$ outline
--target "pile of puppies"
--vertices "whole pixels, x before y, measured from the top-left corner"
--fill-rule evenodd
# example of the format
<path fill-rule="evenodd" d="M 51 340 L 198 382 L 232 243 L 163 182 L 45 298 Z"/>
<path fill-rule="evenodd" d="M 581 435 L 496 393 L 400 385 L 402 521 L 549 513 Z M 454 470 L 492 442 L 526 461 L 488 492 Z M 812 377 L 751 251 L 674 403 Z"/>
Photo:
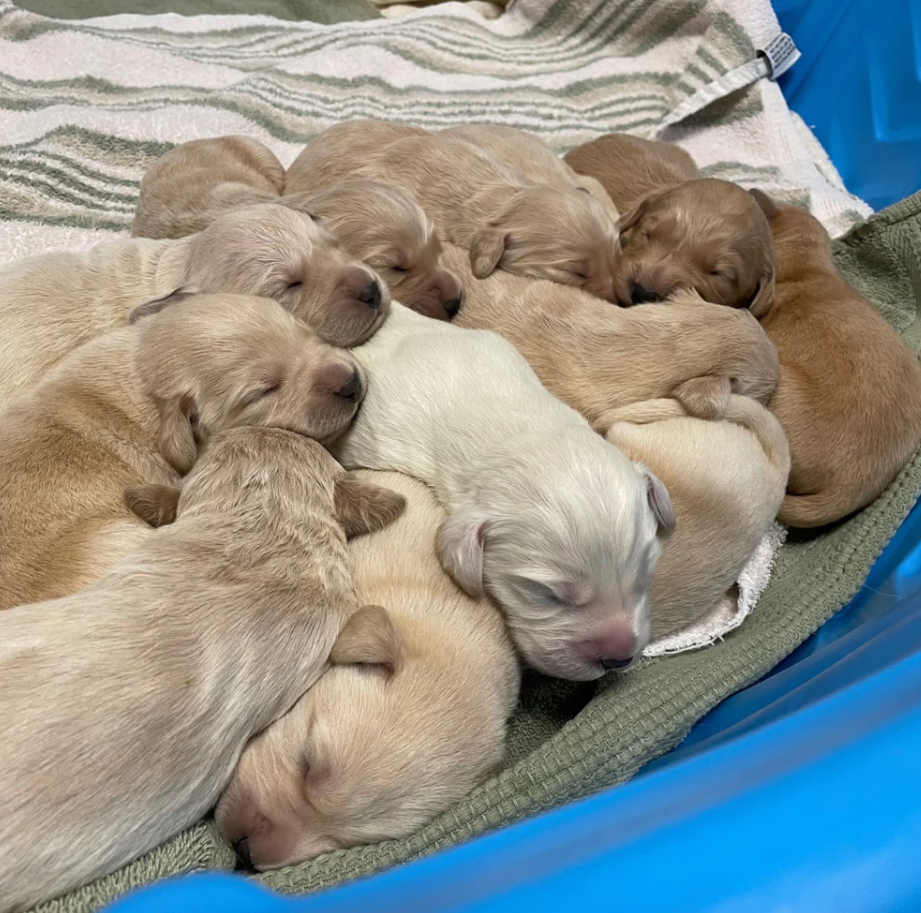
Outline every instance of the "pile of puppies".
<path fill-rule="evenodd" d="M 0 270 L 0 489 L 0 717 L 6 722 L 0 798 L 8 819 L 0 843 L 0 911 L 19 911 L 113 871 L 215 809 L 218 827 L 248 865 L 265 870 L 340 848 L 408 834 L 457 801 L 498 767 L 519 684 L 519 658 L 546 674 L 582 681 L 631 666 L 651 641 L 691 626 L 719 605 L 774 522 L 820 527 L 867 505 L 891 481 L 921 440 L 921 365 L 878 314 L 833 268 L 828 236 L 811 215 L 724 181 L 704 178 L 682 149 L 624 136 L 604 136 L 559 159 L 537 139 L 508 128 L 469 126 L 433 132 L 362 120 L 334 126 L 311 142 L 286 172 L 270 150 L 242 136 L 196 141 L 172 149 L 144 177 L 131 240 L 33 258 Z"/>

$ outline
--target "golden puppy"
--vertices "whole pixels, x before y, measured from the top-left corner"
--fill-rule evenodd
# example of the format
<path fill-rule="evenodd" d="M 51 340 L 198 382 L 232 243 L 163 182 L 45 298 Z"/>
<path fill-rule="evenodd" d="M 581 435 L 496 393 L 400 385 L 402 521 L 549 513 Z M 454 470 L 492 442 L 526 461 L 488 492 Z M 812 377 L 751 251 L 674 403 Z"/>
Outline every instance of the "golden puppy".
<path fill-rule="evenodd" d="M 778 366 L 776 349 L 751 314 L 709 304 L 694 293 L 678 293 L 667 307 L 599 308 L 595 300 L 581 291 L 498 272 L 482 282 L 461 272 L 467 257 L 461 249 L 447 247 L 448 262 L 460 271 L 466 288 L 465 305 L 456 322 L 462 326 L 495 330 L 514 344 L 550 392 L 585 416 L 597 432 L 607 433 L 606 416 L 610 409 L 644 400 L 671 397 L 678 398 L 690 414 L 706 419 L 721 416 L 732 391 L 767 402 L 776 384 Z"/>
<path fill-rule="evenodd" d="M 132 236 L 156 239 L 181 238 L 204 230 L 222 213 L 248 204 L 271 202 L 283 192 L 286 171 L 272 152 L 259 142 L 242 136 L 225 136 L 219 138 L 196 140 L 174 147 L 152 166 L 141 181 L 139 202 L 131 230 Z"/>
<path fill-rule="evenodd" d="M 612 271 L 617 250 L 615 225 L 610 215 L 595 198 L 574 188 L 532 183 L 479 147 L 448 133 L 432 134 L 392 125 L 371 126 L 362 121 L 358 127 L 342 125 L 318 136 L 297 159 L 297 187 L 318 190 L 326 179 L 356 175 L 392 184 L 412 195 L 434 221 L 441 238 L 468 248 L 474 276 L 484 277 L 499 269 L 580 287 L 605 300 L 614 300 Z M 397 138 L 372 145 L 353 140 L 363 128 L 382 138 L 390 136 L 391 126 Z M 286 180 L 286 192 L 293 186 Z"/>
<path fill-rule="evenodd" d="M 248 739 L 287 711 L 324 671 L 337 638 L 344 638 L 343 651 L 386 617 L 381 609 L 356 604 L 343 526 L 356 531 L 375 529 L 400 513 L 403 498 L 347 476 L 318 443 L 281 428 L 234 428 L 213 437 L 183 488 L 176 525 L 149 534 L 148 541 L 95 585 L 76 595 L 0 613 L 0 717 L 3 721 L 3 763 L 0 767 L 0 797 L 6 822 L 0 837 L 0 911 L 17 913 L 112 872 L 204 817 L 224 788 Z M 370 808 L 367 827 L 388 821 Z"/>
<path fill-rule="evenodd" d="M 389 306 L 389 291 L 372 269 L 347 257 L 332 236 L 304 215 L 274 204 L 244 207 L 223 215 L 201 233 L 179 241 L 126 240 L 100 244 L 83 253 L 56 253 L 25 259 L 0 271 L 0 362 L 5 367 L 0 379 L 0 407 L 36 381 L 67 353 L 108 330 L 124 325 L 128 313 L 142 300 L 163 297 L 179 287 L 273 297 L 331 344 L 350 346 L 369 338 L 382 322 Z"/>
<path fill-rule="evenodd" d="M 351 255 L 371 266 L 387 283 L 393 296 L 406 306 L 426 316 L 442 320 L 454 318 L 463 303 L 463 291 L 459 277 L 443 265 L 442 246 L 432 221 L 412 198 L 397 188 L 380 182 L 359 178 L 348 178 L 318 192 L 296 193 L 279 198 L 279 203 L 309 213 L 336 237 Z"/>
<path fill-rule="evenodd" d="M 564 160 L 578 175 L 594 177 L 605 190 L 620 212 L 628 212 L 649 193 L 702 177 L 690 155 L 677 145 L 644 139 L 626 134 L 606 134 L 572 149 L 564 156 Z"/>
<path fill-rule="evenodd" d="M 653 576 L 649 599 L 652 640 L 657 640 L 691 626 L 712 612 L 729 591 L 733 591 L 742 571 L 773 524 L 785 492 L 790 465 L 789 449 L 780 423 L 764 407 L 746 396 L 730 395 L 722 420 L 708 421 L 688 417 L 683 407 L 673 399 L 652 400 L 613 410 L 606 419 L 611 425 L 605 437 L 633 459 L 647 466 L 666 484 L 676 512 L 676 531 L 663 543 L 662 554 Z"/>
<path fill-rule="evenodd" d="M 263 871 L 338 849 L 407 835 L 450 807 L 492 772 L 503 758 L 506 724 L 517 699 L 520 671 L 499 611 L 485 598 L 474 599 L 462 593 L 441 568 L 434 549 L 435 534 L 446 516 L 425 485 L 400 474 L 358 471 L 355 478 L 389 488 L 405 496 L 407 509 L 395 525 L 351 544 L 350 551 L 359 602 L 385 603 L 387 610 L 376 629 L 341 637 L 332 651 L 333 666 L 287 714 L 251 741 L 216 809 L 217 825 L 245 862 Z"/>
<path fill-rule="evenodd" d="M 768 311 L 773 297 L 774 275 L 773 248 L 769 226 L 757 200 L 739 186 L 724 180 L 700 178 L 694 163 L 685 152 L 669 145 L 610 134 L 571 151 L 565 159 L 577 172 L 598 178 L 622 212 L 619 226 L 621 250 L 614 283 L 617 302 L 625 306 L 661 301 L 679 289 L 694 289 L 709 302 L 748 309 L 759 318 Z"/>
<path fill-rule="evenodd" d="M 832 259 L 829 236 L 818 220 L 808 213 L 790 206 L 779 206 L 755 190 L 769 216 L 779 266 L 774 306 L 761 323 L 778 348 L 781 374 L 770 406 L 789 438 L 792 455 L 791 481 L 778 519 L 793 527 L 814 527 L 835 521 L 870 503 L 885 489 L 921 442 L 921 367 L 917 358 L 875 308 L 837 273 Z"/>
<path fill-rule="evenodd" d="M 619 217 L 619 211 L 600 182 L 593 177 L 578 174 L 545 143 L 534 135 L 508 126 L 471 124 L 450 128 L 442 132 L 462 139 L 486 150 L 504 164 L 518 171 L 530 181 L 558 186 L 579 188 L 595 197 L 615 220 Z"/>
<path fill-rule="evenodd" d="M 242 425 L 280 426 L 327 442 L 343 431 L 355 414 L 364 391 L 364 378 L 350 353 L 320 344 L 309 330 L 272 300 L 225 295 L 162 301 L 141 306 L 139 313 L 157 312 L 134 327 L 117 330 L 78 349 L 34 389 L 3 411 L 0 433 L 0 609 L 70 594 L 96 579 L 143 538 L 145 530 L 121 500 L 125 488 L 143 482 L 172 483 L 194 463 L 199 442 L 220 429 Z"/>

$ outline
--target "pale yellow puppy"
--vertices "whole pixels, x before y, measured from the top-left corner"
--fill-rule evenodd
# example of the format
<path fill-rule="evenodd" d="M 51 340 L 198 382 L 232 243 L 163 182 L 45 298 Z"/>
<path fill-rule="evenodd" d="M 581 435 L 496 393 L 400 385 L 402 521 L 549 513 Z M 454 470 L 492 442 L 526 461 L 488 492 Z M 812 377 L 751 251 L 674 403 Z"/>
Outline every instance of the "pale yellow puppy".
<path fill-rule="evenodd" d="M 283 717 L 250 742 L 216 810 L 217 825 L 247 863 L 259 869 L 274 868 L 334 850 L 409 834 L 452 805 L 495 770 L 503 755 L 507 720 L 517 699 L 519 668 L 499 611 L 487 599 L 467 597 L 444 572 L 435 553 L 435 536 L 446 515 L 423 484 L 397 473 L 360 471 L 353 474 L 362 482 L 383 486 L 406 497 L 407 509 L 390 527 L 351 544 L 350 552 L 359 600 L 387 606 L 377 631 L 340 639 L 333 651 L 334 667 Z"/>

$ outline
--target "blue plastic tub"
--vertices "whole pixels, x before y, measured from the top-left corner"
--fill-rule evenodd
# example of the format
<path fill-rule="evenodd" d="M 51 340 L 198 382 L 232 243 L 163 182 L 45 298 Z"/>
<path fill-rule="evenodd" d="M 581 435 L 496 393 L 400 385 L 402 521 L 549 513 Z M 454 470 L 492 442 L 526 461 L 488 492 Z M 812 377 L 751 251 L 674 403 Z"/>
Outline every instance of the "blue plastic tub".
<path fill-rule="evenodd" d="M 111 906 L 112 913 L 216 910 L 225 913 L 436 913 L 629 909 L 635 913 L 719 911 L 723 913 L 898 913 L 921 910 L 921 511 L 919 505 L 884 552 L 858 596 L 766 678 L 715 707 L 678 748 L 647 766 L 630 784 L 373 878 L 315 896 L 282 899 L 235 875 L 201 875 L 163 882 Z M 783 28 L 793 36 L 804 57 L 780 81 L 789 103 L 815 131 L 851 191 L 879 209 L 921 188 L 921 0 L 774 0 Z"/>

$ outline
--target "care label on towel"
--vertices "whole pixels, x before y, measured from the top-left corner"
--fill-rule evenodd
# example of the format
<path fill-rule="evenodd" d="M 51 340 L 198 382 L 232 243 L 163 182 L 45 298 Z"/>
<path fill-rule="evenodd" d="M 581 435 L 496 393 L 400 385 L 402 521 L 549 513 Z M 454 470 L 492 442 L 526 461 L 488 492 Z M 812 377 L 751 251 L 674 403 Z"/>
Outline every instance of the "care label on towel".
<path fill-rule="evenodd" d="M 766 47 L 757 52 L 767 63 L 769 69 L 768 78 L 775 82 L 779 77 L 793 66 L 801 56 L 791 36 L 782 32 L 769 42 Z"/>

